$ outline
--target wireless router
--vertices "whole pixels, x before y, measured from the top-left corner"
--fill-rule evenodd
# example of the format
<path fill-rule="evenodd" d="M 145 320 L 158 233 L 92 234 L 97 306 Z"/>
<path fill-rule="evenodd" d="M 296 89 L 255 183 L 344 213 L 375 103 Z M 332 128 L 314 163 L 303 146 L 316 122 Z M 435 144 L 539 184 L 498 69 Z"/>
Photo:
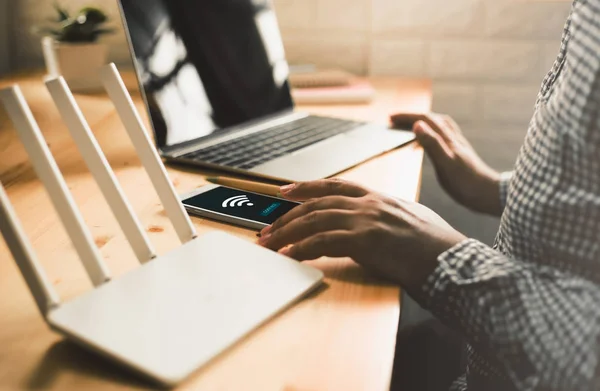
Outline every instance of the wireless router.
<path fill-rule="evenodd" d="M 107 161 L 64 80 L 60 78 L 48 81 L 47 87 L 83 157 L 140 262 L 140 267 L 113 280 L 97 249 L 18 85 L 0 91 L 0 96 L 30 157 L 35 172 L 46 188 L 55 207 L 95 288 L 70 302 L 62 303 L 39 263 L 3 188 L 0 183 L 0 229 L 41 313 L 52 329 L 81 345 L 120 363 L 164 385 L 177 384 L 251 331 L 319 285 L 323 277 L 322 272 L 281 255 L 225 233 L 216 231 L 197 237 L 195 230 L 183 208 L 115 66 L 111 64 L 101 70 L 102 81 L 120 116 L 144 167 L 147 172 L 183 245 L 166 254 L 157 256 L 116 179 Z"/>

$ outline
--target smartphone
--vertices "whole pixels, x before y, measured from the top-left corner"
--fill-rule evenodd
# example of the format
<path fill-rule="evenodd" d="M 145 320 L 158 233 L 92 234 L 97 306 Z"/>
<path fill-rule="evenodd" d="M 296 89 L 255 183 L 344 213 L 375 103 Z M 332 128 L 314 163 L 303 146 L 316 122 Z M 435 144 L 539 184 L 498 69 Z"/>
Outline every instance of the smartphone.
<path fill-rule="evenodd" d="M 189 214 L 209 218 L 214 220 L 259 230 L 271 224 L 279 218 L 300 204 L 300 203 L 251 192 L 227 187 L 215 184 L 209 184 L 198 189 L 193 192 L 182 197 L 182 203 Z"/>

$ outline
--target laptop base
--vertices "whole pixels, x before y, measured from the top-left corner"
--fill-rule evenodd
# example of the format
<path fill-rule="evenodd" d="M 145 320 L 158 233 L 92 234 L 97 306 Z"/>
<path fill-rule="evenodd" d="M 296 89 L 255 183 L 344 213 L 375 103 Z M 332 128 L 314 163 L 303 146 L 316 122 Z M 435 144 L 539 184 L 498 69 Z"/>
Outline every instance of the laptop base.
<path fill-rule="evenodd" d="M 252 168 L 249 172 L 265 176 L 279 178 L 287 182 L 298 182 L 316 180 L 326 178 L 351 168 L 381 154 L 413 141 L 415 137 L 412 132 L 388 129 L 383 126 L 375 124 L 367 124 L 362 127 L 353 131 L 335 136 L 296 152 L 281 157 Z"/>

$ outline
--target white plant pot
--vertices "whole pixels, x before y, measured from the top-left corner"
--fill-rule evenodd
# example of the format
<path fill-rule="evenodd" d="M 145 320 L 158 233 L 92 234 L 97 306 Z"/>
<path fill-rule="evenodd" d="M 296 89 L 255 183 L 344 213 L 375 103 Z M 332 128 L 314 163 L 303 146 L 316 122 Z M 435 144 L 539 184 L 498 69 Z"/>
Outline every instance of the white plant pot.
<path fill-rule="evenodd" d="M 71 90 L 77 92 L 94 92 L 101 89 L 101 84 L 98 73 L 100 67 L 106 64 L 107 60 L 108 49 L 107 45 L 99 43 L 66 43 L 58 42 L 50 37 L 44 37 L 42 40 L 42 47 L 48 75 L 51 79 L 62 75 L 67 82 Z"/>

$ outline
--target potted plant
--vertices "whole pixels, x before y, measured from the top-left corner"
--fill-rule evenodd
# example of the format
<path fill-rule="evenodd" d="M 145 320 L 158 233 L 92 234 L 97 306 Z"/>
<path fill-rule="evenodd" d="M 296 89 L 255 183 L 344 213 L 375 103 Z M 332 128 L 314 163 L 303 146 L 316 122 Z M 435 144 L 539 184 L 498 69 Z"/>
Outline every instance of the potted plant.
<path fill-rule="evenodd" d="M 98 42 L 99 38 L 114 31 L 113 29 L 105 27 L 109 17 L 101 10 L 93 7 L 84 7 L 75 14 L 71 15 L 65 8 L 55 3 L 56 16 L 51 20 L 56 26 L 39 28 L 38 32 L 44 35 L 42 42 L 43 53 L 49 77 L 63 76 L 73 91 L 92 91 L 99 88 L 98 68 L 106 64 L 108 49 L 107 45 Z"/>

